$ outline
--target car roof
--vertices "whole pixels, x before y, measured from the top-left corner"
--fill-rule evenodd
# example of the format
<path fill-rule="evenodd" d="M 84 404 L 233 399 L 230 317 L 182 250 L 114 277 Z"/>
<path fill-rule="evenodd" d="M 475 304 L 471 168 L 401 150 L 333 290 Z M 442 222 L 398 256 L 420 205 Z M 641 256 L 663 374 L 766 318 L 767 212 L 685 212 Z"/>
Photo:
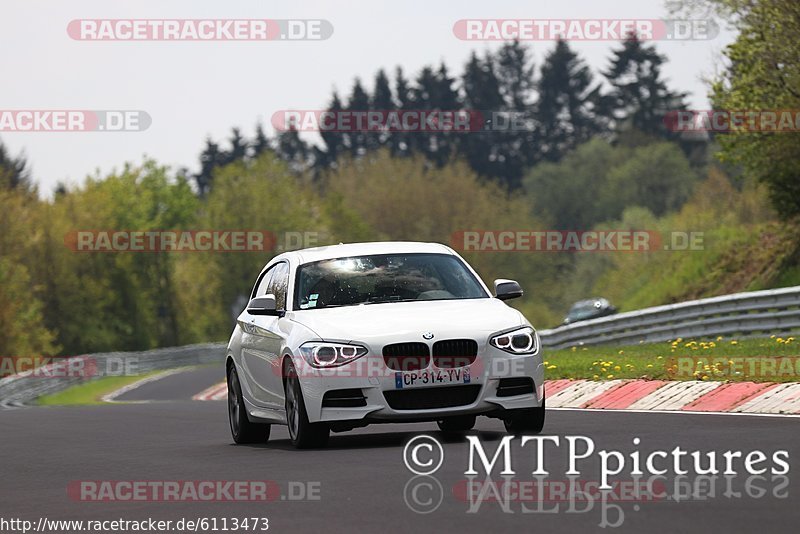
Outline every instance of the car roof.
<path fill-rule="evenodd" d="M 372 242 L 341 244 L 303 249 L 284 253 L 274 259 L 287 259 L 291 256 L 299 265 L 323 260 L 345 257 L 381 254 L 400 254 L 423 253 L 454 254 L 453 250 L 443 244 L 437 243 L 400 241 L 392 242 Z"/>

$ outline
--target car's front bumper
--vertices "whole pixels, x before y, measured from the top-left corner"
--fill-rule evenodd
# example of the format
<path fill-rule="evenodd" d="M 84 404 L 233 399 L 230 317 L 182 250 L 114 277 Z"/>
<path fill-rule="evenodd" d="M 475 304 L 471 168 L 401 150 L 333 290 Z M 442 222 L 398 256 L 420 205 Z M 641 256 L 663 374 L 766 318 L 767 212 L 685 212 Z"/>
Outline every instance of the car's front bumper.
<path fill-rule="evenodd" d="M 304 365 L 299 375 L 307 412 L 310 422 L 349 422 L 355 424 L 378 422 L 392 422 L 434 420 L 446 416 L 468 414 L 500 414 L 507 410 L 541 407 L 544 394 L 544 370 L 541 353 L 530 355 L 513 355 L 486 345 L 472 364 L 468 366 L 470 378 L 468 385 L 461 382 L 446 385 L 424 386 L 397 389 L 395 372 L 386 367 L 381 356 L 370 354 L 351 364 L 337 368 L 321 370 Z M 364 398 L 363 406 L 331 407 L 329 398 L 324 404 L 325 393 L 341 390 L 359 390 Z M 399 409 L 397 399 L 407 394 L 419 398 L 434 397 L 440 401 L 444 395 L 447 404 L 459 403 L 445 407 L 408 408 L 415 402 L 399 402 L 404 406 Z M 497 389 L 510 378 L 530 378 L 533 386 L 521 394 L 510 394 L 508 387 Z M 478 394 L 464 395 L 463 389 L 465 385 L 472 386 Z M 454 393 L 454 399 L 447 399 L 448 390 Z M 448 388 L 462 388 L 455 399 L 456 391 Z M 394 403 L 387 399 L 394 395 Z"/>

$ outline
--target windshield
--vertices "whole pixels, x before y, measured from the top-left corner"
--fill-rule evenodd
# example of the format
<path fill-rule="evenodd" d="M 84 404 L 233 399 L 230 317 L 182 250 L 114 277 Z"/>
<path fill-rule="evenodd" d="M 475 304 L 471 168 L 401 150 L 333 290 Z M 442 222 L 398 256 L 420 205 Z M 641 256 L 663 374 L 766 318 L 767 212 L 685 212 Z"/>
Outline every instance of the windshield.
<path fill-rule="evenodd" d="M 386 254 L 332 259 L 301 265 L 298 269 L 295 297 L 295 309 L 311 309 L 390 302 L 489 298 L 476 278 L 456 256 L 441 254 Z"/>
<path fill-rule="evenodd" d="M 585 302 L 578 303 L 573 306 L 568 313 L 568 318 L 571 320 L 585 319 L 586 318 L 591 317 L 599 312 L 602 306 L 602 304 L 598 301 L 583 301 Z"/>

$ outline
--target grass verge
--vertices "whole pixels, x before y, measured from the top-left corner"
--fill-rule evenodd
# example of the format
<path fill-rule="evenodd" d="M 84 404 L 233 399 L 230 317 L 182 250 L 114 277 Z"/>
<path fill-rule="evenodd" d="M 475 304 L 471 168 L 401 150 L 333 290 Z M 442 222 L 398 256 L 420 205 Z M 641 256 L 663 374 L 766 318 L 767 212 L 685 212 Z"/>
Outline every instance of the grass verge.
<path fill-rule="evenodd" d="M 545 375 L 548 380 L 564 378 L 601 380 L 618 379 L 703 380 L 770 382 L 789 382 L 800 381 L 800 343 L 792 337 L 773 336 L 769 338 L 756 338 L 740 340 L 719 337 L 714 341 L 700 341 L 679 339 L 667 342 L 613 347 L 609 346 L 574 347 L 566 349 L 544 351 Z"/>
<path fill-rule="evenodd" d="M 132 376 L 117 376 L 100 378 L 86 383 L 70 387 L 57 393 L 41 397 L 37 400 L 37 404 L 46 406 L 83 405 L 93 405 L 106 404 L 101 399 L 105 395 L 125 386 L 161 372 L 162 371 L 155 371 L 150 373 Z"/>

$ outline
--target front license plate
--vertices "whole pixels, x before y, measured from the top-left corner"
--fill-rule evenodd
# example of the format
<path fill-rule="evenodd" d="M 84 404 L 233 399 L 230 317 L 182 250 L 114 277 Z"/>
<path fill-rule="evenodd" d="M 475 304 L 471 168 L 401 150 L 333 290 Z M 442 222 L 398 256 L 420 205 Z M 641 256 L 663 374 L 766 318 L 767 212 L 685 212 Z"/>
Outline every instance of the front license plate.
<path fill-rule="evenodd" d="M 468 384 L 471 380 L 470 372 L 468 367 L 453 369 L 426 370 L 395 372 L 395 389 L 401 389 L 426 386 L 454 384 Z"/>

